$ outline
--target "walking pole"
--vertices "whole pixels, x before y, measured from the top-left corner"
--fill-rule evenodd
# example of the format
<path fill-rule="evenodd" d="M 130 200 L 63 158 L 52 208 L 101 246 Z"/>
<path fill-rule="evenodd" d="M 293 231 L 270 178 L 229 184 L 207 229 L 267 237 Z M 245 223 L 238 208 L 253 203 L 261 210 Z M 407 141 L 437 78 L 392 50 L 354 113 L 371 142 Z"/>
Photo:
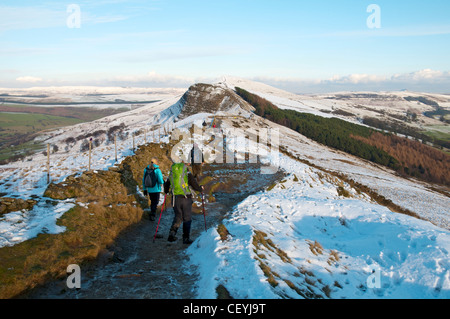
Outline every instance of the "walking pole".
<path fill-rule="evenodd" d="M 165 208 L 165 206 L 166 198 L 167 194 L 165 194 L 163 204 L 161 210 L 160 216 L 158 222 L 156 230 L 153 241 L 154 244 L 156 238 L 160 222 L 162 214 Z"/>
<path fill-rule="evenodd" d="M 206 218 L 205 209 L 204 202 L 204 198 L 203 200 L 204 195 L 202 191 L 201 195 L 202 193 L 202 204 L 204 219 L 205 227 L 205 231 L 207 231 Z"/>

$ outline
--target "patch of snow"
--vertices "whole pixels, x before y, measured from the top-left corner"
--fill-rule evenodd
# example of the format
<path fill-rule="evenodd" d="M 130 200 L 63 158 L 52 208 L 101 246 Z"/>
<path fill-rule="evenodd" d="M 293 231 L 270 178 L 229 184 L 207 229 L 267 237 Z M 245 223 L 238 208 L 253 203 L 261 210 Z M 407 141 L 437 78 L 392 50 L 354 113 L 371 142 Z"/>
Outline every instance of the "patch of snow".
<path fill-rule="evenodd" d="M 216 298 L 215 288 L 221 283 L 235 299 L 302 298 L 309 292 L 324 298 L 437 298 L 448 299 L 450 295 L 450 232 L 425 221 L 392 212 L 386 208 L 373 203 L 364 197 L 344 198 L 337 196 L 335 185 L 323 181 L 316 170 L 282 155 L 282 165 L 291 174 L 289 179 L 272 189 L 249 197 L 239 204 L 224 223 L 231 236 L 223 243 L 215 229 L 211 229 L 201 235 L 188 249 L 190 263 L 197 266 L 200 279 L 197 289 L 198 298 Z M 280 254 L 261 245 L 255 247 L 254 238 L 256 232 L 267 234 L 273 245 L 287 256 L 283 259 Z M 267 277 L 260 264 L 265 264 L 278 284 L 274 287 L 268 282 Z M 311 248 L 312 243 L 318 243 L 316 251 Z"/>
<path fill-rule="evenodd" d="M 39 202 L 29 211 L 25 210 L 8 213 L 0 217 L 0 248 L 6 246 L 11 246 L 35 237 L 40 233 L 57 234 L 65 231 L 65 227 L 59 226 L 56 223 L 58 219 L 67 211 L 75 206 L 74 202 L 71 200 L 57 202 L 55 206 L 44 202 Z"/>

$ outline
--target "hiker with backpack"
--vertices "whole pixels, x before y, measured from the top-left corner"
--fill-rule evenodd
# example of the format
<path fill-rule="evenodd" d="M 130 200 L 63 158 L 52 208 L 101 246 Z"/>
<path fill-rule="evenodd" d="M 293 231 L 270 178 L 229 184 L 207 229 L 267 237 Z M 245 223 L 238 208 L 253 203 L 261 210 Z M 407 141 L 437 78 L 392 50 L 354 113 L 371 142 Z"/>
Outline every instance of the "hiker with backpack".
<path fill-rule="evenodd" d="M 152 158 L 151 163 L 144 169 L 143 184 L 144 196 L 148 197 L 151 204 L 150 205 L 149 220 L 154 221 L 155 219 L 157 207 L 160 199 L 160 195 L 164 181 L 162 173 L 157 163 L 158 163 L 156 158 Z"/>
<path fill-rule="evenodd" d="M 182 223 L 183 225 L 183 244 L 191 244 L 190 234 L 192 218 L 193 191 L 202 192 L 204 187 L 199 185 L 195 177 L 189 171 L 185 163 L 181 162 L 182 163 L 174 163 L 171 168 L 169 176 L 164 185 L 164 191 L 167 195 L 171 189 L 173 200 L 174 217 L 169 234 L 168 241 L 172 242 L 176 241 L 176 234 Z"/>
<path fill-rule="evenodd" d="M 190 152 L 190 163 L 192 168 L 192 172 L 195 178 L 197 178 L 202 172 L 202 167 L 204 163 L 204 156 L 197 143 L 194 143 L 192 148 Z"/>

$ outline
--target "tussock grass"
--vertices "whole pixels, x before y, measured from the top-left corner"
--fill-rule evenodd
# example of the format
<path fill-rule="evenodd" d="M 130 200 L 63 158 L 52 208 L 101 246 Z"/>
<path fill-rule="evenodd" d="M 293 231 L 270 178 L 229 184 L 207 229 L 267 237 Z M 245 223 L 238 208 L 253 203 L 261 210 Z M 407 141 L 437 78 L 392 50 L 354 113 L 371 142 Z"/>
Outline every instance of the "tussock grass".
<path fill-rule="evenodd" d="M 218 232 L 222 241 L 226 241 L 228 238 L 228 237 L 230 234 L 224 224 L 219 224 L 217 228 L 217 232 Z"/>
<path fill-rule="evenodd" d="M 323 254 L 323 250 L 324 250 L 321 244 L 316 241 L 312 242 L 312 241 L 307 240 L 309 247 L 312 253 L 317 256 Z"/>
<path fill-rule="evenodd" d="M 65 213 L 56 224 L 66 227 L 66 232 L 54 235 L 41 234 L 34 238 L 10 247 L 3 247 L 0 251 L 0 258 L 2 262 L 0 266 L 0 280 L 2 284 L 0 288 L 0 298 L 10 298 L 44 283 L 49 279 L 64 276 L 68 265 L 73 264 L 80 264 L 95 259 L 101 250 L 110 245 L 122 230 L 141 219 L 143 210 L 129 203 L 121 206 L 105 207 L 103 203 L 94 203 L 87 209 L 77 206 Z"/>
<path fill-rule="evenodd" d="M 337 188 L 337 192 L 339 196 L 345 197 L 347 198 L 351 197 L 351 194 L 342 186 L 338 186 Z"/>
<path fill-rule="evenodd" d="M 67 231 L 57 234 L 40 234 L 34 238 L 10 247 L 0 248 L 0 298 L 4 299 L 15 297 L 50 280 L 67 275 L 66 271 L 68 264 L 81 264 L 96 259 L 100 252 L 111 244 L 124 229 L 142 220 L 143 210 L 147 205 L 147 200 L 138 196 L 137 187 L 141 187 L 144 167 L 147 166 L 150 158 L 157 156 L 163 173 L 169 169 L 171 164 L 168 152 L 169 148 L 162 149 L 159 144 L 149 144 L 138 149 L 135 156 L 129 157 L 119 165 L 107 171 L 87 172 L 78 177 L 72 176 L 68 178 L 62 184 L 50 184 L 45 193 L 46 197 L 63 200 L 69 198 L 76 198 L 78 205 L 68 211 L 57 221 L 57 225 L 65 227 Z"/>
<path fill-rule="evenodd" d="M 329 257 L 327 261 L 327 263 L 331 266 L 332 264 L 337 263 L 340 259 L 340 258 L 337 251 L 333 250 L 331 250 L 330 253 Z"/>
<path fill-rule="evenodd" d="M 297 267 L 298 271 L 292 274 L 292 276 L 288 279 L 278 273 L 275 269 L 271 268 L 265 254 L 260 251 L 265 250 L 270 254 L 276 254 L 283 262 L 287 263 L 294 264 L 287 254 L 276 246 L 266 233 L 255 229 L 252 242 L 254 247 L 255 258 L 258 262 L 258 264 L 268 282 L 277 294 L 284 298 L 291 298 L 285 291 L 279 289 L 281 284 L 285 285 L 291 289 L 302 298 L 309 299 L 318 299 L 331 298 L 332 287 L 324 283 L 321 279 L 316 277 L 314 273 L 303 266 Z M 307 240 L 309 248 L 315 256 L 325 255 L 326 251 L 319 242 L 315 241 Z M 338 262 L 340 259 L 337 251 L 330 250 L 327 262 L 330 266 Z M 333 285 L 335 288 L 343 288 L 336 280 Z"/>
<path fill-rule="evenodd" d="M 254 232 L 253 240 L 253 244 L 255 247 L 255 252 L 257 252 L 261 245 L 262 246 L 264 247 L 268 250 L 274 253 L 284 262 L 286 262 L 291 263 L 292 261 L 286 253 L 275 245 L 271 239 L 267 238 L 268 235 L 264 232 L 256 230 Z"/>

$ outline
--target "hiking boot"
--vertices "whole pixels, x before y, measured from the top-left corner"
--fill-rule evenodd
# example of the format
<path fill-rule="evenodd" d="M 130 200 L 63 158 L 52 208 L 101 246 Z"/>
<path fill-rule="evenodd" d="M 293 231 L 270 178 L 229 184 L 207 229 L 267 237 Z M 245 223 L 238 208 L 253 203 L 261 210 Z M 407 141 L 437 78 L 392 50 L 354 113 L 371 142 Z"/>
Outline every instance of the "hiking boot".
<path fill-rule="evenodd" d="M 193 241 L 188 237 L 183 237 L 183 244 L 185 244 L 189 245 L 193 243 Z"/>
<path fill-rule="evenodd" d="M 170 242 L 173 242 L 177 240 L 176 235 L 175 237 L 176 233 L 174 231 L 170 231 L 168 238 L 169 243 Z"/>

